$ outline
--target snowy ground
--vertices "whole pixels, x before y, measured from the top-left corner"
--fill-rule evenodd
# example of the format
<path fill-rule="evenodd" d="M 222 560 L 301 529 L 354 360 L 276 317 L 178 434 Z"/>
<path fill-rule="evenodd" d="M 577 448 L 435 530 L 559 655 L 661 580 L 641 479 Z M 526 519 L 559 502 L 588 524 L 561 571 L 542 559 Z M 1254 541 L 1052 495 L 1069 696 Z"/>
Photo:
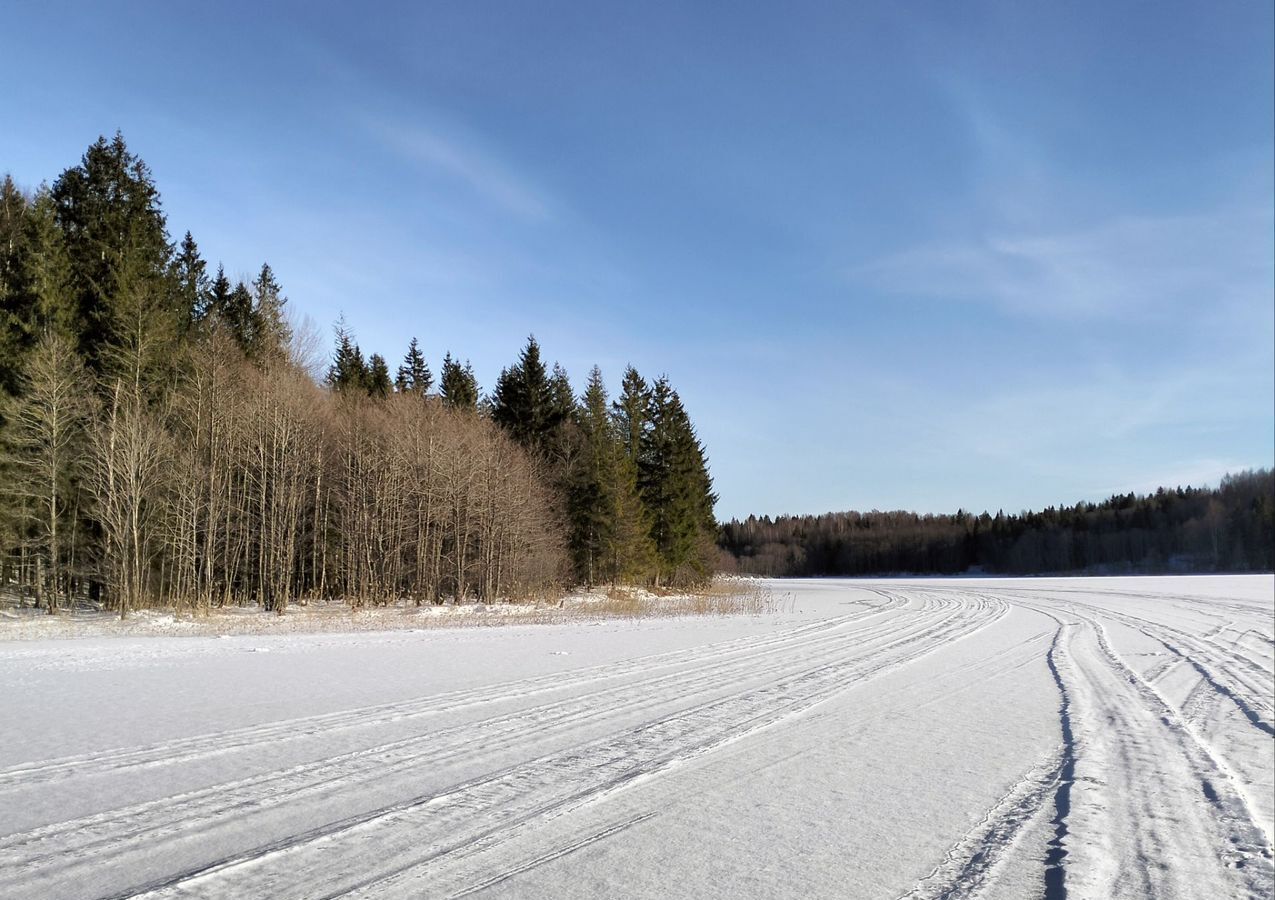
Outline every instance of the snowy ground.
<path fill-rule="evenodd" d="M 761 580 L 723 576 L 705 591 L 692 594 L 660 593 L 628 588 L 584 590 L 556 598 L 531 602 L 415 604 L 407 601 L 352 610 L 343 602 L 292 603 L 280 614 L 263 612 L 259 607 L 217 606 L 196 615 L 187 609 L 141 609 L 122 620 L 115 611 L 79 607 L 52 615 L 30 603 L 19 604 L 11 595 L 0 608 L 0 640 L 30 640 L 98 637 L 287 635 L 499 626 L 514 624 L 560 624 L 580 620 L 785 611 L 792 601 L 768 591 Z"/>
<path fill-rule="evenodd" d="M 151 635 L 0 641 L 0 897 L 435 897 L 475 893 L 495 897 L 1271 897 L 1275 795 L 1275 583 L 1270 576 L 1176 578 L 773 582 L 772 591 L 792 597 L 763 615 L 343 633 L 175 637 Z"/>

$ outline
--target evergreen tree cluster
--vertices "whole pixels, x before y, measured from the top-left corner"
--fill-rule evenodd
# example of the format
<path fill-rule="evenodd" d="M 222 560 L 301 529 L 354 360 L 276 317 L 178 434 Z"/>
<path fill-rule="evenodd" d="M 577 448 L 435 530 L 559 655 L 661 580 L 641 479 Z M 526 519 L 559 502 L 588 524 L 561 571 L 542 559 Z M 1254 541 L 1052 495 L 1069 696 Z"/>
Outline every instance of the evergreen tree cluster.
<path fill-rule="evenodd" d="M 376 353 L 366 359 L 345 322 L 337 325 L 335 356 L 325 381 L 337 393 L 383 399 L 391 395 L 412 396 L 485 416 L 531 455 L 557 499 L 556 514 L 567 523 L 567 545 L 575 581 L 584 584 L 640 584 L 675 587 L 701 585 L 711 578 L 716 566 L 714 495 L 706 454 L 677 392 L 663 376 L 650 385 L 631 365 L 624 373 L 621 396 L 612 404 L 599 368 L 593 367 L 582 395 L 576 397 L 567 372 L 559 364 L 547 365 L 535 336 L 529 337 L 516 362 L 500 372 L 491 395 L 484 399 L 468 360 L 462 365 L 448 353 L 443 360 L 438 394 L 431 394 L 432 374 L 416 338 L 412 339 L 392 381 L 385 360 Z"/>
<path fill-rule="evenodd" d="M 416 338 L 412 339 L 392 381 L 385 361 L 376 354 L 366 359 L 345 322 L 338 323 L 336 352 L 326 382 L 335 392 L 382 399 L 392 394 L 417 397 L 486 416 L 531 456 L 555 494 L 558 517 L 567 523 L 567 544 L 575 581 L 584 584 L 639 584 L 676 587 L 701 585 L 711 578 L 717 563 L 715 501 L 705 451 L 677 392 L 663 376 L 650 385 L 632 366 L 624 373 L 621 396 L 612 404 L 599 368 L 593 367 L 582 395 L 576 396 L 564 367 L 545 363 L 538 341 L 531 335 L 515 363 L 501 371 L 490 397 L 483 398 L 468 360 L 462 365 L 448 353 L 443 360 L 438 394 L 429 393 L 433 377 Z"/>
<path fill-rule="evenodd" d="M 676 391 L 663 376 L 650 385 L 631 365 L 625 370 L 620 398 L 611 403 L 600 369 L 592 368 L 582 395 L 574 397 L 566 372 L 558 365 L 546 368 L 536 339 L 530 337 L 516 364 L 501 372 L 491 399 L 491 418 L 515 440 L 542 460 L 564 503 L 565 517 L 570 524 L 569 546 L 576 578 L 583 583 L 648 583 L 658 586 L 684 586 L 705 583 L 714 572 L 715 501 L 705 451 Z"/>
<path fill-rule="evenodd" d="M 932 515 L 903 512 L 844 512 L 814 516 L 750 517 L 721 526 L 719 543 L 738 572 L 769 576 L 949 574 L 977 571 L 992 574 L 1218 572 L 1271 571 L 1275 564 L 1275 473 L 1266 469 L 1225 476 L 1217 488 L 1161 488 L 1151 495 L 1119 494 L 1103 502 L 1051 507 L 1039 512 Z"/>
<path fill-rule="evenodd" d="M 98 140 L 50 186 L 24 194 L 7 175 L 0 184 L 0 590 L 18 589 L 53 610 L 61 602 L 91 600 L 126 610 L 157 602 L 201 606 L 250 602 L 281 611 L 291 599 L 340 598 L 352 603 L 514 596 L 570 581 L 691 585 L 711 576 L 716 524 L 705 454 L 676 392 L 662 378 L 650 386 L 631 368 L 614 405 L 596 368 L 578 399 L 563 368 L 544 365 L 534 338 L 485 398 L 469 363 L 447 353 L 435 377 L 416 338 L 395 368 L 377 352 L 366 356 L 342 320 L 327 375 L 317 384 L 298 357 L 283 288 L 268 264 L 251 279 L 233 281 L 220 264 L 212 275 L 190 232 L 173 242 L 151 172 L 118 135 Z"/>

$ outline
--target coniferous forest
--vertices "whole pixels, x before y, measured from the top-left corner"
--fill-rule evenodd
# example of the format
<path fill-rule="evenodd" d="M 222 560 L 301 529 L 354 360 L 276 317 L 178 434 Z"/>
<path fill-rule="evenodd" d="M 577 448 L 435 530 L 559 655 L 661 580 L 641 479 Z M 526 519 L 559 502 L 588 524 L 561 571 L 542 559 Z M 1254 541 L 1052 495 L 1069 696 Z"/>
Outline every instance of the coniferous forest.
<path fill-rule="evenodd" d="M 365 357 L 349 324 L 340 321 L 331 354 L 295 331 L 282 284 L 267 264 L 245 284 L 209 267 L 190 232 L 174 241 L 150 170 L 119 135 L 98 140 L 51 184 L 26 193 L 6 175 L 0 195 L 0 583 L 52 610 L 87 601 L 121 613 L 155 604 L 195 610 L 236 603 L 282 612 L 289 603 L 320 599 L 364 605 L 520 598 L 577 583 L 691 586 L 710 578 L 717 556 L 713 493 L 705 453 L 679 396 L 664 377 L 649 382 L 630 366 L 613 401 L 596 367 L 578 397 L 562 367 L 546 364 L 533 337 L 485 395 L 468 363 L 447 351 L 434 378 L 425 347 L 413 338 L 397 365 L 376 352 Z"/>
<path fill-rule="evenodd" d="M 842 512 L 815 516 L 751 517 L 721 526 L 720 539 L 727 566 L 741 573 L 776 576 L 988 573 L 993 574 L 1219 572 L 1271 571 L 1275 564 L 1275 472 L 1260 469 L 1227 476 L 1216 489 L 1194 488 L 1160 489 L 1149 495 L 1122 494 L 1100 503 L 1083 503 L 1015 515 L 960 512 L 948 515 L 920 515 L 908 512 Z"/>

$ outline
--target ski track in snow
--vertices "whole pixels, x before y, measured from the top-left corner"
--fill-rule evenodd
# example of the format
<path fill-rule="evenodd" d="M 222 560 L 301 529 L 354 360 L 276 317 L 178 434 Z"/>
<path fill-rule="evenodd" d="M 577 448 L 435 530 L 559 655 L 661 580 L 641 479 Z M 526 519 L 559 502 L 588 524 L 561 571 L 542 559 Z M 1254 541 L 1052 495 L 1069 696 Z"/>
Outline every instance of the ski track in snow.
<path fill-rule="evenodd" d="M 442 696 L 352 710 L 275 723 L 229 732 L 221 732 L 139 748 L 123 748 L 105 753 L 77 756 L 0 770 L 0 786 L 19 783 L 27 784 L 73 776 L 96 775 L 116 770 L 162 766 L 283 741 L 292 741 L 331 731 L 372 727 L 390 722 L 445 713 L 464 708 L 521 699 L 639 673 L 703 663 L 704 652 L 698 649 L 642 658 L 619 665 L 589 669 L 566 675 L 553 675 L 469 691 L 457 691 Z M 855 615 L 842 616 L 757 639 L 745 639 L 712 648 L 711 657 L 742 656 L 766 652 L 812 633 L 818 634 L 892 607 L 893 603 Z"/>
<path fill-rule="evenodd" d="M 181 789 L 0 835 L 0 897 L 382 897 L 517 895 L 527 880 L 619 853 L 627 843 L 656 867 L 663 823 L 697 810 L 678 796 L 687 774 L 720 792 L 739 782 L 728 747 L 741 747 L 762 759 L 789 725 L 805 723 L 830 740 L 855 741 L 855 753 L 873 754 L 872 736 L 838 720 L 841 699 L 861 695 L 915 716 L 960 688 L 1034 672 L 1043 687 L 1031 702 L 1056 712 L 1056 733 L 1009 769 L 984 776 L 981 811 L 922 789 L 895 802 L 915 811 L 915 829 L 942 820 L 945 830 L 928 836 L 929 856 L 886 867 L 871 888 L 827 880 L 826 895 L 921 899 L 982 897 L 1007 879 L 1033 884 L 1038 897 L 1262 898 L 1274 892 L 1275 626 L 1269 578 L 1231 596 L 1228 579 L 1140 579 L 777 582 L 810 609 L 739 637 L 561 672 L 115 749 L 18 763 L 0 769 L 0 809 L 35 790 L 94 790 L 191 773 Z M 925 774 L 926 748 L 893 762 Z M 271 767 L 271 752 L 290 746 L 302 761 Z M 198 780 L 200 771 L 226 772 L 226 762 L 242 767 L 241 777 Z M 785 895 L 780 882 L 757 894 Z M 804 840 L 825 839 L 812 823 Z"/>

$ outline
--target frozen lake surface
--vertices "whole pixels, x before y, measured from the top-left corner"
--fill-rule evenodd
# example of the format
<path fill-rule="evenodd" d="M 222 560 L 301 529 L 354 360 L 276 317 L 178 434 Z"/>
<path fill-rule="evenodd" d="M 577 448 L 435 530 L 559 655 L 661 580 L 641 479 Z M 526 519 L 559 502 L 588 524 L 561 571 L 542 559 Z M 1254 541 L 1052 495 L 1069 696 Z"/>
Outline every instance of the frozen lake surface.
<path fill-rule="evenodd" d="M 1270 897 L 1275 821 L 1275 584 L 1271 576 L 770 582 L 793 602 L 765 616 L 653 619 L 439 630 L 204 637 L 121 636 L 0 643 L 0 896 L 9 897 L 554 897 L 990 897 Z"/>

